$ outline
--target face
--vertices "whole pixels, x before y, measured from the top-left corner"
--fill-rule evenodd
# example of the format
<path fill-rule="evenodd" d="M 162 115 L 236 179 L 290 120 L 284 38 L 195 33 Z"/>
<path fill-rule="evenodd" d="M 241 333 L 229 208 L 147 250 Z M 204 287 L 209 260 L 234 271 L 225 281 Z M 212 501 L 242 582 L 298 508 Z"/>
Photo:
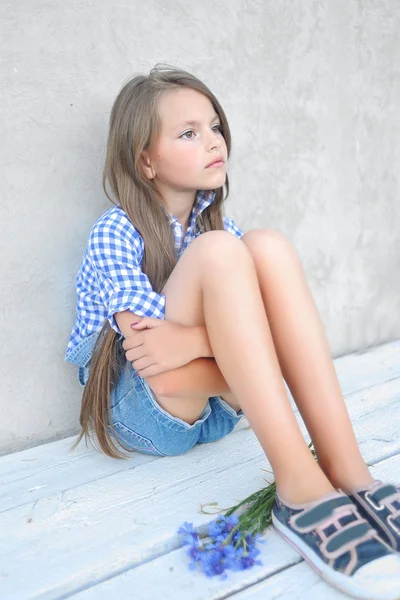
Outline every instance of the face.
<path fill-rule="evenodd" d="M 190 191 L 216 189 L 224 184 L 226 177 L 227 148 L 221 132 L 220 120 L 210 100 L 202 94 L 190 88 L 184 88 L 175 90 L 170 90 L 163 95 L 159 103 L 159 111 L 161 122 L 161 132 L 150 153 L 144 153 L 147 166 L 145 167 L 148 178 L 155 178 L 155 182 L 161 189 L 179 191 Z M 224 162 L 222 166 L 206 167 L 209 163 L 220 156 Z M 192 120 L 196 123 L 187 123 Z"/>

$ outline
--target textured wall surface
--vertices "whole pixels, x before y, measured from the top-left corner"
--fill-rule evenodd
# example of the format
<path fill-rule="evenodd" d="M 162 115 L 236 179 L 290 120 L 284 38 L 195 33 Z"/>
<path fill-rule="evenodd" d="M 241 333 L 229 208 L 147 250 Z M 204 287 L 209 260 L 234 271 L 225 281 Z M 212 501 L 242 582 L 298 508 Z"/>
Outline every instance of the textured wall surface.
<path fill-rule="evenodd" d="M 81 394 L 74 367 L 64 362 L 65 350 L 75 316 L 74 280 L 92 223 L 110 206 L 100 186 L 109 114 L 113 100 L 124 82 L 134 74 L 146 72 L 159 61 L 190 70 L 205 81 L 222 101 L 232 128 L 233 148 L 229 169 L 232 190 L 225 209 L 246 230 L 263 227 L 281 230 L 296 246 L 324 324 L 333 356 L 400 337 L 400 236 L 399 193 L 400 139 L 400 3 L 396 0 L 226 0 L 184 1 L 92 0 L 49 0 L 1 2 L 1 165 L 1 338 L 0 454 L 77 433 Z"/>

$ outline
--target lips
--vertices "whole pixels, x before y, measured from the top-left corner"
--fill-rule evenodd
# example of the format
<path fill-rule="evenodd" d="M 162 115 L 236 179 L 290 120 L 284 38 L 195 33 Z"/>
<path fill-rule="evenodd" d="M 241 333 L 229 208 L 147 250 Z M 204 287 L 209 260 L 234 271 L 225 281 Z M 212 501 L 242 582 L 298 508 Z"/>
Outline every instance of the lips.
<path fill-rule="evenodd" d="M 205 167 L 207 168 L 211 166 L 216 163 L 220 163 L 219 162 L 223 163 L 225 162 L 223 158 L 222 157 L 218 157 L 216 158 L 210 163 Z"/>

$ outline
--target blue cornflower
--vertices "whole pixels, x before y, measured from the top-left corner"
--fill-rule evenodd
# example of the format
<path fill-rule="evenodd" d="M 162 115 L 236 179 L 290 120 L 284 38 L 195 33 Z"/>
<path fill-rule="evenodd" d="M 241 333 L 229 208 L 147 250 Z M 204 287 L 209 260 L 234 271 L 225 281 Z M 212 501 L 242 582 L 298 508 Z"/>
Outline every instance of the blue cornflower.
<path fill-rule="evenodd" d="M 193 523 L 185 522 L 178 529 L 177 533 L 184 535 L 183 545 L 193 544 L 197 545 L 201 544 L 198 534 L 194 528 Z"/>
<path fill-rule="evenodd" d="M 248 569 L 255 565 L 262 565 L 262 562 L 260 560 L 256 560 L 256 556 L 260 554 L 259 550 L 255 548 L 251 548 L 246 554 L 242 556 L 240 560 L 242 567 L 243 570 Z"/>
<path fill-rule="evenodd" d="M 210 522 L 208 526 L 208 533 L 211 538 L 216 538 L 216 537 L 221 535 L 222 531 L 221 522 L 217 520 L 213 520 L 215 521 Z"/>
<path fill-rule="evenodd" d="M 239 521 L 238 517 L 236 515 L 232 515 L 228 517 L 223 517 L 218 520 L 222 533 L 229 533 L 238 525 Z"/>
<path fill-rule="evenodd" d="M 237 515 L 233 515 L 229 517 L 221 517 L 209 523 L 208 529 L 208 533 L 210 537 L 222 542 L 237 525 L 239 521 Z M 235 532 L 231 537 L 237 536 L 237 532 Z"/>
<path fill-rule="evenodd" d="M 212 541 L 205 545 L 205 549 L 206 551 L 214 549 L 218 546 L 219 542 L 217 541 Z"/>
<path fill-rule="evenodd" d="M 224 546 L 223 545 L 223 550 L 224 556 L 227 562 L 228 562 L 233 558 L 236 556 L 237 550 L 234 546 L 233 544 L 228 544 Z"/>
<path fill-rule="evenodd" d="M 191 562 L 189 564 L 189 569 L 193 571 L 196 567 L 197 562 L 201 560 L 201 555 L 204 554 L 204 550 L 203 546 L 195 545 L 193 545 L 188 547 L 187 551 L 187 555 L 191 558 Z"/>
<path fill-rule="evenodd" d="M 196 530 L 194 528 L 193 523 L 190 523 L 185 521 L 179 528 L 178 531 L 179 534 L 196 534 Z"/>
<path fill-rule="evenodd" d="M 245 570 L 250 568 L 256 564 L 261 566 L 262 562 L 255 559 L 261 551 L 253 547 L 249 548 L 246 550 L 242 547 L 238 547 L 240 548 L 235 549 L 235 554 L 231 553 L 231 554 L 227 560 L 226 568 L 236 571 L 241 570 Z"/>
<path fill-rule="evenodd" d="M 208 552 L 205 552 L 201 558 L 201 563 L 204 573 L 209 577 L 216 575 L 220 575 L 221 579 L 225 579 L 227 576 L 225 572 L 225 564 L 223 552 L 219 550 L 214 549 Z"/>
<path fill-rule="evenodd" d="M 208 527 L 209 540 L 204 546 L 192 524 L 185 521 L 177 531 L 184 536 L 183 544 L 188 545 L 187 553 L 191 561 L 188 567 L 193 571 L 198 563 L 208 578 L 219 574 L 223 580 L 227 577 L 226 570 L 230 569 L 235 571 L 248 569 L 257 564 L 263 564 L 256 558 L 260 552 L 255 546 L 256 542 L 264 542 L 259 534 L 255 535 L 241 533 L 237 527 L 240 519 L 235 515 L 228 517 L 221 517 L 210 523 Z"/>
<path fill-rule="evenodd" d="M 237 515 L 233 514 L 231 516 L 224 518 L 225 524 L 227 530 L 230 531 L 239 524 L 239 519 Z"/>

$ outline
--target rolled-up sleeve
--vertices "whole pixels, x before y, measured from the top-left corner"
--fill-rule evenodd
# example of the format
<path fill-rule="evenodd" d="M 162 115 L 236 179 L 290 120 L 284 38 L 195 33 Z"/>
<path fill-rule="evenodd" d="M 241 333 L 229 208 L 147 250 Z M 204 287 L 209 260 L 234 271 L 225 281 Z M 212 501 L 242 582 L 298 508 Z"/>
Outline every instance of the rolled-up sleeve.
<path fill-rule="evenodd" d="M 121 224 L 121 220 L 108 222 L 98 222 L 92 230 L 88 246 L 88 257 L 91 263 L 98 284 L 99 296 L 105 308 L 107 318 L 112 328 L 122 335 L 114 318 L 114 314 L 128 310 L 138 315 L 164 319 L 165 313 L 165 296 L 154 291 L 148 278 L 141 270 L 141 258 L 143 246 L 143 241 L 127 218 Z"/>
<path fill-rule="evenodd" d="M 232 219 L 228 217 L 223 217 L 224 228 L 225 230 L 230 232 L 237 237 L 240 238 L 244 235 L 244 233 L 236 224 L 233 219 Z"/>

